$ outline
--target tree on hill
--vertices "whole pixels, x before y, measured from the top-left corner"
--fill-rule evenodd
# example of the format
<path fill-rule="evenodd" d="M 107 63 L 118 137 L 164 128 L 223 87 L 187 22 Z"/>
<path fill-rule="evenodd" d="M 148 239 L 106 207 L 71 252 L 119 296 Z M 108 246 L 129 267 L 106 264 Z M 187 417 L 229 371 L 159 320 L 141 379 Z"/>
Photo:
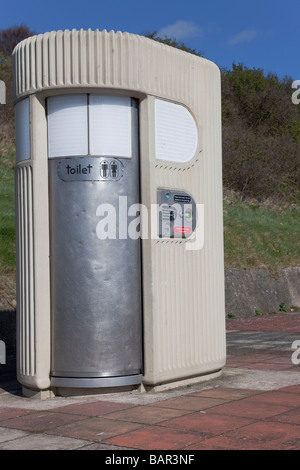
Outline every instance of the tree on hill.
<path fill-rule="evenodd" d="M 287 77 L 280 79 L 275 75 L 258 68 L 249 68 L 242 64 L 233 64 L 231 69 L 221 69 L 222 91 L 222 107 L 223 177 L 224 186 L 238 193 L 241 198 L 269 199 L 277 202 L 300 203 L 300 106 L 292 103 L 292 79 Z M 16 44 L 22 40 L 35 34 L 25 24 L 0 31 L 0 80 L 5 81 L 7 92 L 7 104 L 1 108 L 0 121 L 0 142 L 13 141 L 14 119 L 12 92 L 12 65 L 11 53 Z M 203 57 L 203 53 L 190 48 L 173 38 L 159 37 L 157 31 L 150 33 L 143 33 L 145 37 L 198 56 Z"/>
<path fill-rule="evenodd" d="M 175 38 L 171 38 L 166 36 L 162 38 L 156 34 L 159 32 L 155 31 L 151 33 L 149 32 L 143 33 L 144 36 L 150 39 L 154 40 L 158 42 L 163 43 L 169 46 L 174 47 L 197 56 L 203 57 L 203 53 L 201 51 L 197 51 L 188 47 L 182 42 L 178 42 Z"/>
<path fill-rule="evenodd" d="M 0 51 L 5 55 L 10 55 L 15 47 L 20 41 L 36 34 L 36 33 L 32 31 L 26 25 L 22 24 L 20 25 L 16 25 L 9 28 L 0 30 Z"/>

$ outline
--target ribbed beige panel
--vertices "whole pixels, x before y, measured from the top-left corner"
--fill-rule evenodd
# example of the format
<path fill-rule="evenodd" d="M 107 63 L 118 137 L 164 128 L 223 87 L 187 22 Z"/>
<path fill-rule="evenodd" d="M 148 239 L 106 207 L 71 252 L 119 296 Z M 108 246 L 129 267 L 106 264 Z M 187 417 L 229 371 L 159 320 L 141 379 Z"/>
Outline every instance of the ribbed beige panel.
<path fill-rule="evenodd" d="M 225 327 L 222 207 L 220 76 L 218 68 L 211 62 L 140 36 L 124 33 L 67 30 L 63 32 L 52 32 L 26 39 L 17 46 L 13 54 L 15 72 L 14 91 L 16 100 L 29 95 L 40 96 L 41 103 L 46 97 L 54 94 L 99 92 L 112 94 L 119 93 L 140 98 L 140 139 L 142 203 L 146 205 L 150 213 L 151 204 L 157 204 L 156 192 L 159 187 L 188 191 L 198 204 L 203 204 L 205 213 L 204 230 L 205 239 L 203 249 L 196 251 L 185 250 L 186 241 L 143 240 L 143 278 L 145 383 L 156 384 L 204 374 L 221 369 L 225 362 Z M 188 165 L 155 160 L 154 111 L 154 97 L 168 100 L 185 105 L 195 117 L 199 135 L 198 147 L 194 157 Z M 35 153 L 35 159 L 39 158 L 40 172 L 46 171 L 42 164 L 42 158 L 47 159 L 45 148 L 47 143 L 45 118 L 40 111 L 39 133 L 34 133 L 43 150 Z M 43 225 L 47 229 L 46 218 L 48 207 L 45 201 Z M 49 313 L 44 318 L 46 331 Z M 44 179 L 44 186 L 44 199 L 47 186 Z M 43 289 L 47 291 L 45 276 Z M 44 298 L 49 301 L 48 292 Z"/>
<path fill-rule="evenodd" d="M 126 33 L 99 31 L 67 30 L 47 33 L 29 38 L 21 42 L 15 49 L 13 55 L 15 72 L 14 87 L 15 98 L 42 90 L 64 88 L 85 87 L 100 87 L 104 90 L 117 88 L 159 96 L 167 96 L 176 101 L 193 104 L 194 99 L 195 79 L 197 75 L 196 69 L 200 67 L 216 67 L 212 63 L 206 60 L 142 37 Z M 198 82 L 197 87 L 204 86 Z"/>
<path fill-rule="evenodd" d="M 179 189 L 189 192 L 198 204 L 204 204 L 204 247 L 200 250 L 186 250 L 186 244 L 192 242 L 172 240 L 144 241 L 143 252 L 145 263 L 149 268 L 144 274 L 146 282 L 144 286 L 145 358 L 145 371 L 144 382 L 153 385 L 211 373 L 219 370 L 224 366 L 226 357 L 224 296 L 223 234 L 221 148 L 220 74 L 216 68 L 199 63 L 195 72 L 199 82 L 194 81 L 190 90 L 194 97 L 194 102 L 191 109 L 198 118 L 200 141 L 197 153 L 190 164 L 181 165 L 155 160 L 153 144 L 154 136 L 149 122 L 153 122 L 153 98 L 148 98 L 148 106 L 144 105 L 148 114 L 148 146 L 142 141 L 142 158 L 149 154 L 148 175 L 142 173 L 142 182 L 150 177 L 149 190 L 151 203 L 156 204 L 156 188 Z M 148 290 L 152 286 L 151 296 Z M 142 131 L 145 124 L 142 120 Z"/>
<path fill-rule="evenodd" d="M 17 338 L 18 354 L 17 371 L 19 381 L 27 387 L 40 390 L 49 388 L 50 382 L 50 315 L 49 248 L 48 190 L 47 155 L 47 137 L 45 110 L 38 98 L 34 94 L 30 99 L 31 143 L 31 159 L 26 162 L 18 163 L 16 167 L 16 212 L 17 284 L 18 299 L 17 304 Z"/>
<path fill-rule="evenodd" d="M 30 100 L 31 132 L 31 154 L 33 174 L 33 202 L 34 224 L 34 265 L 35 277 L 35 310 L 36 340 L 35 344 L 36 356 L 36 372 L 35 376 L 31 378 L 31 385 L 38 389 L 43 390 L 49 388 L 50 384 L 50 311 L 50 271 L 49 262 L 50 256 L 49 241 L 48 174 L 47 145 L 47 123 L 44 105 L 44 99 L 40 100 L 38 95 L 31 95 Z"/>
<path fill-rule="evenodd" d="M 35 345 L 35 317 L 34 294 L 34 267 L 33 244 L 33 205 L 32 182 L 32 167 L 29 165 L 23 165 L 16 168 L 16 188 L 17 218 L 16 222 L 17 232 L 17 293 L 18 297 L 17 301 L 18 317 L 18 339 L 17 343 L 18 349 L 18 370 L 20 375 L 25 376 L 30 376 L 35 375 L 36 368 Z"/>

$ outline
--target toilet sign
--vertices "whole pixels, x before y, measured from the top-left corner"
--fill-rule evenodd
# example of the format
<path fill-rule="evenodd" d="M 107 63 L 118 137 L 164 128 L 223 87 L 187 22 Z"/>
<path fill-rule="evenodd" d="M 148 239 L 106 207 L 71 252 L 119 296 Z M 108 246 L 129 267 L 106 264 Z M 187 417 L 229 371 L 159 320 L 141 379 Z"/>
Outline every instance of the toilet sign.
<path fill-rule="evenodd" d="M 124 167 L 120 160 L 114 158 L 98 157 L 85 158 L 67 158 L 60 160 L 57 169 L 57 173 L 59 178 L 64 181 L 118 181 L 123 175 Z"/>

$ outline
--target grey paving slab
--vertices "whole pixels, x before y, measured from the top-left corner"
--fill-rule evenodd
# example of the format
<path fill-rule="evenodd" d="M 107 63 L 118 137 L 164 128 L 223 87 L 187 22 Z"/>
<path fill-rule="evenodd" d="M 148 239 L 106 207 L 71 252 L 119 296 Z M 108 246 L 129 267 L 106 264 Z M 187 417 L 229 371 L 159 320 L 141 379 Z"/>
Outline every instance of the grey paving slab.
<path fill-rule="evenodd" d="M 59 436 L 55 436 L 44 434 L 27 434 L 26 436 L 11 440 L 0 444 L 0 450 L 69 450 L 78 449 L 90 443 L 84 440 L 68 438 Z"/>
<path fill-rule="evenodd" d="M 13 441 L 14 440 L 28 435 L 29 434 L 25 432 L 20 430 L 14 429 L 9 429 L 1 427 L 0 428 L 0 444 L 2 444 L 9 441 Z"/>
<path fill-rule="evenodd" d="M 298 333 L 285 332 L 253 331 L 229 331 L 226 338 L 227 346 L 228 351 L 233 347 L 242 349 L 243 348 L 250 347 L 254 349 L 277 350 L 290 350 L 292 343 L 296 340 L 300 340 L 300 334 Z"/>

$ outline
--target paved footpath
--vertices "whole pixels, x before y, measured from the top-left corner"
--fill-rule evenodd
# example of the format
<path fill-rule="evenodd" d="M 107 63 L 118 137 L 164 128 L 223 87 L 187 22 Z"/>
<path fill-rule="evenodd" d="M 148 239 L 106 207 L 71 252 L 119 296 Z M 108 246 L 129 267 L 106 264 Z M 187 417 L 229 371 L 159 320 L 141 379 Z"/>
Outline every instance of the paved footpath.
<path fill-rule="evenodd" d="M 284 313 L 246 319 L 227 321 L 227 364 L 221 376 L 216 379 L 169 391 L 141 393 L 133 392 L 77 397 L 57 397 L 45 400 L 28 399 L 22 396 L 20 387 L 16 380 L 14 358 L 9 358 L 7 365 L 0 365 L 0 450 L 109 450 L 118 452 L 122 450 L 167 450 L 186 451 L 228 449 L 263 450 L 300 450 L 300 365 L 296 365 L 300 357 L 292 346 L 295 341 L 300 341 L 300 314 L 289 314 Z"/>

